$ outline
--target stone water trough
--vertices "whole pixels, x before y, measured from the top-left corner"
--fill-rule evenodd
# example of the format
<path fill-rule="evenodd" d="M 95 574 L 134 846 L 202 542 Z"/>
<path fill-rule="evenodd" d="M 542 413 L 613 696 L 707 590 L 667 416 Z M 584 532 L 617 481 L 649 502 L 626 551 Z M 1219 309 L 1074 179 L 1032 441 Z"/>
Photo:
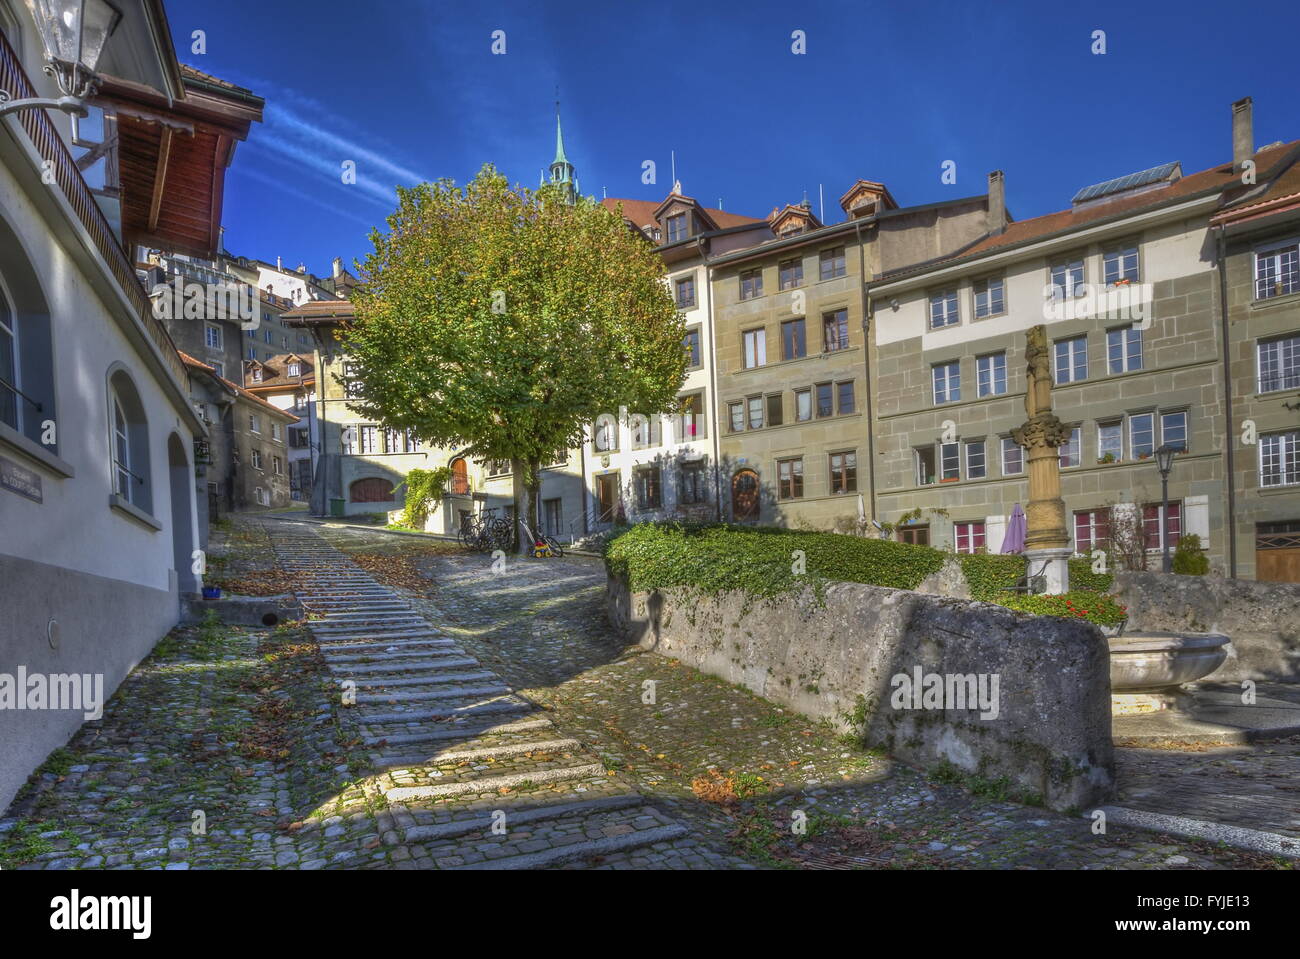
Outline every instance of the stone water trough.
<path fill-rule="evenodd" d="M 1110 670 L 1112 694 L 1112 715 L 1121 716 L 1188 708 L 1190 697 L 1180 688 L 1185 684 L 1202 680 L 1219 668 L 1227 659 L 1229 636 L 1212 633 L 1178 633 L 1143 632 L 1107 638 L 1110 648 Z"/>

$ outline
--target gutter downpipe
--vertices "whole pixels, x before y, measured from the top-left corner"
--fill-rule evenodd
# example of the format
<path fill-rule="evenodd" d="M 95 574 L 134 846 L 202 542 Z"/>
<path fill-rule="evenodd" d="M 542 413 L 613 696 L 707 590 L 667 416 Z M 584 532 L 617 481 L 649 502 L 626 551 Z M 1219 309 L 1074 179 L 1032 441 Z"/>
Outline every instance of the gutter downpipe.
<path fill-rule="evenodd" d="M 1235 431 L 1232 404 L 1233 400 L 1232 389 L 1230 339 L 1227 291 L 1225 226 L 1221 222 L 1217 227 L 1217 251 L 1224 381 L 1225 419 L 1225 431 L 1224 443 L 1226 463 L 1227 520 L 1229 554 L 1229 578 L 1237 579 L 1238 561 L 1237 555 L 1235 493 L 1235 458 L 1234 453 Z"/>
<path fill-rule="evenodd" d="M 706 288 L 709 300 L 708 321 L 710 336 L 709 349 L 710 401 L 709 420 L 713 441 L 715 488 L 715 513 L 718 523 L 722 522 L 722 501 L 720 441 L 721 426 L 718 417 L 716 377 L 717 370 L 716 357 L 716 336 L 712 290 L 712 270 L 706 250 L 705 238 L 701 236 L 697 241 L 700 257 L 706 273 Z"/>
<path fill-rule="evenodd" d="M 864 345 L 865 395 L 867 426 L 869 500 L 868 502 L 870 519 L 877 519 L 876 502 L 876 476 L 874 433 L 874 410 L 870 350 L 870 323 L 868 311 L 869 303 L 865 250 L 862 240 L 861 222 L 859 221 L 855 228 L 860 260 L 860 288 Z"/>

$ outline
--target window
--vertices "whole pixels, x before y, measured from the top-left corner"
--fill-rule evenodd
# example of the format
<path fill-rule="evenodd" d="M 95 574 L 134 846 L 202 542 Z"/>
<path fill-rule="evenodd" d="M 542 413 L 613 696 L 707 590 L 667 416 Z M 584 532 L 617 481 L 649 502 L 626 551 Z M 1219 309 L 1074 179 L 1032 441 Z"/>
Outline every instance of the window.
<path fill-rule="evenodd" d="M 845 414 L 852 414 L 855 410 L 855 393 L 853 380 L 836 384 L 838 413 L 842 415 Z"/>
<path fill-rule="evenodd" d="M 254 347 L 249 347 L 247 350 L 247 359 L 250 361 L 255 361 L 257 357 L 257 349 Z"/>
<path fill-rule="evenodd" d="M 254 496 L 256 504 L 260 506 L 270 506 L 270 498 L 265 489 L 261 487 L 256 487 L 254 491 Z"/>
<path fill-rule="evenodd" d="M 849 345 L 848 336 L 847 309 L 843 309 L 823 315 L 824 351 L 830 352 L 847 349 Z"/>
<path fill-rule="evenodd" d="M 1139 279 L 1138 261 L 1138 251 L 1136 245 L 1131 245 L 1103 253 L 1103 280 L 1109 286 L 1120 285 L 1135 282 Z"/>
<path fill-rule="evenodd" d="M 802 358 L 807 355 L 806 332 L 806 323 L 802 317 L 782 322 L 782 359 L 789 360 Z"/>
<path fill-rule="evenodd" d="M 959 323 L 958 300 L 956 289 L 930 295 L 930 325 L 932 329 L 938 329 Z"/>
<path fill-rule="evenodd" d="M 353 482 L 350 487 L 350 500 L 355 503 L 369 503 L 394 502 L 395 498 L 393 485 L 390 481 L 380 478 L 365 478 Z"/>
<path fill-rule="evenodd" d="M 748 398 L 747 402 L 748 412 L 748 428 L 752 430 L 761 429 L 764 425 L 764 404 L 763 397 L 758 396 Z"/>
<path fill-rule="evenodd" d="M 933 485 L 936 481 L 935 450 L 933 446 L 914 449 L 914 455 L 916 471 L 916 482 L 918 486 Z"/>
<path fill-rule="evenodd" d="M 205 324 L 205 346 L 210 349 L 217 350 L 223 350 L 223 332 L 220 326 L 212 324 Z"/>
<path fill-rule="evenodd" d="M 769 394 L 766 398 L 766 405 L 767 425 L 772 426 L 780 426 L 783 422 L 783 398 L 781 393 Z"/>
<path fill-rule="evenodd" d="M 975 314 L 976 318 L 983 318 L 1000 314 L 1005 312 L 1004 280 L 1000 278 L 979 280 L 974 283 L 974 292 Z"/>
<path fill-rule="evenodd" d="M 214 370 L 218 377 L 224 378 L 224 363 L 217 361 L 211 361 L 209 364 Z"/>
<path fill-rule="evenodd" d="M 658 509 L 662 506 L 661 491 L 661 477 L 660 468 L 653 467 L 639 467 L 635 470 L 634 475 L 638 507 L 643 510 Z"/>
<path fill-rule="evenodd" d="M 546 535 L 557 537 L 563 532 L 563 519 L 562 498 L 552 498 L 542 501 L 543 513 L 544 531 Z"/>
<path fill-rule="evenodd" d="M 416 453 L 421 451 L 421 444 L 420 440 L 413 430 L 408 430 L 405 435 L 406 439 L 406 447 L 408 452 Z"/>
<path fill-rule="evenodd" d="M 253 367 L 250 373 L 250 377 L 253 382 L 258 383 L 262 382 L 263 378 L 263 373 L 261 367 Z"/>
<path fill-rule="evenodd" d="M 1077 511 L 1073 515 L 1074 522 L 1075 552 L 1085 556 L 1089 555 L 1096 549 L 1107 549 L 1109 541 L 1109 512 L 1105 510 Z"/>
<path fill-rule="evenodd" d="M 1134 459 L 1145 459 L 1153 455 L 1156 448 L 1154 430 L 1154 414 L 1150 413 L 1136 414 L 1129 417 L 1129 437 L 1130 453 Z"/>
<path fill-rule="evenodd" d="M 287 374 L 290 377 L 299 377 L 301 374 L 301 364 L 297 362 L 293 362 L 288 365 Z"/>
<path fill-rule="evenodd" d="M 1084 272 L 1082 259 L 1057 263 L 1050 267 L 1050 274 L 1053 299 L 1058 301 L 1064 299 L 1082 295 L 1084 282 Z"/>
<path fill-rule="evenodd" d="M 1007 391 L 1007 381 L 1006 358 L 1005 352 L 983 356 L 977 358 L 977 396 L 982 397 L 998 395 L 1004 395 Z"/>
<path fill-rule="evenodd" d="M 684 505 L 694 505 L 707 502 L 707 488 L 704 467 L 701 462 L 684 464 L 680 472 L 680 493 L 679 502 Z"/>
<path fill-rule="evenodd" d="M 802 260 L 797 258 L 784 261 L 779 264 L 779 290 L 793 289 L 801 285 L 803 281 L 803 267 Z"/>
<path fill-rule="evenodd" d="M 260 424 L 260 419 L 257 415 L 250 413 L 248 417 L 249 423 L 249 428 L 250 432 L 257 434 L 261 433 Z"/>
<path fill-rule="evenodd" d="M 344 364 L 343 371 L 343 375 L 345 382 L 345 397 L 350 398 L 355 398 L 360 396 L 360 384 L 352 380 L 355 374 L 355 366 L 352 364 Z"/>
<path fill-rule="evenodd" d="M 762 270 L 754 269 L 740 272 L 740 300 L 747 300 L 763 296 L 762 285 Z"/>
<path fill-rule="evenodd" d="M 1188 414 L 1185 410 L 1161 414 L 1161 438 L 1162 444 L 1183 452 L 1188 451 Z"/>
<path fill-rule="evenodd" d="M 1292 243 L 1256 253 L 1256 298 L 1265 299 L 1300 291 L 1300 244 Z"/>
<path fill-rule="evenodd" d="M 354 426 L 347 426 L 342 430 L 341 437 L 341 451 L 343 455 L 354 455 L 357 451 L 357 428 Z"/>
<path fill-rule="evenodd" d="M 765 365 L 767 361 L 766 356 L 766 344 L 765 329 L 746 330 L 742 335 L 744 356 L 744 368 L 748 369 Z"/>
<path fill-rule="evenodd" d="M 778 461 L 778 494 L 780 499 L 785 500 L 803 498 L 803 462 L 802 457 Z"/>
<path fill-rule="evenodd" d="M 796 422 L 802 422 L 812 420 L 812 393 L 810 389 L 795 390 L 795 400 Z"/>
<path fill-rule="evenodd" d="M 666 222 L 667 228 L 667 242 L 671 244 L 685 240 L 688 234 L 687 227 L 687 215 L 683 213 L 668 217 Z"/>
<path fill-rule="evenodd" d="M 1148 504 L 1143 507 L 1143 527 L 1146 550 L 1163 550 L 1166 535 L 1171 549 L 1176 546 L 1181 536 L 1181 504 L 1173 501 L 1169 506 L 1167 520 L 1164 515 L 1163 504 Z"/>
<path fill-rule="evenodd" d="M 281 428 L 279 423 L 272 422 L 271 426 L 272 432 L 272 439 L 278 442 L 281 438 Z"/>
<path fill-rule="evenodd" d="M 593 444 L 595 451 L 599 453 L 616 451 L 618 447 L 618 425 L 612 418 L 602 419 L 595 424 L 593 431 Z"/>
<path fill-rule="evenodd" d="M 1057 385 L 1085 380 L 1088 374 L 1087 339 L 1085 335 L 1055 342 L 1055 365 L 1056 373 L 1055 380 Z"/>
<path fill-rule="evenodd" d="M 1263 393 L 1300 388 L 1300 334 L 1262 342 L 1257 346 L 1258 362 L 1258 392 Z"/>
<path fill-rule="evenodd" d="M 1104 463 L 1117 462 L 1123 460 L 1123 426 L 1122 421 L 1108 423 L 1098 423 L 1098 463 Z"/>
<path fill-rule="evenodd" d="M 264 332 L 264 342 L 269 345 L 273 343 L 273 329 L 267 328 Z"/>
<path fill-rule="evenodd" d="M 973 554 L 985 551 L 985 522 L 962 522 L 954 524 L 954 534 L 955 552 L 965 554 Z"/>
<path fill-rule="evenodd" d="M 254 469 L 261 470 L 263 469 L 263 463 L 261 450 L 257 448 L 251 449 L 251 464 Z"/>
<path fill-rule="evenodd" d="M 493 459 L 486 462 L 487 473 L 490 478 L 495 478 L 509 476 L 512 471 L 512 465 L 510 460 L 506 459 Z"/>
<path fill-rule="evenodd" d="M 378 452 L 378 430 L 376 426 L 370 425 L 360 427 L 361 450 L 362 454 L 373 454 Z"/>
<path fill-rule="evenodd" d="M 729 404 L 729 426 L 730 432 L 740 432 L 744 430 L 745 418 L 744 404 L 737 402 Z"/>
<path fill-rule="evenodd" d="M 678 420 L 677 438 L 681 443 L 704 438 L 706 434 L 706 421 L 703 414 L 703 407 L 702 394 L 694 394 L 682 398 L 682 411 Z"/>
<path fill-rule="evenodd" d="M 920 525 L 918 526 L 909 526 L 899 529 L 898 534 L 898 540 L 902 543 L 919 546 L 929 546 L 929 525 Z"/>
<path fill-rule="evenodd" d="M 934 402 L 936 405 L 960 401 L 961 397 L 960 386 L 960 373 L 959 362 L 954 361 L 949 363 L 939 364 L 932 367 L 933 389 Z"/>
<path fill-rule="evenodd" d="M 404 452 L 403 445 L 403 435 L 400 431 L 387 427 L 384 431 L 385 452 L 390 453 L 397 453 Z"/>
<path fill-rule="evenodd" d="M 830 490 L 832 494 L 842 494 L 857 491 L 856 460 L 856 452 L 851 452 L 830 454 Z"/>
<path fill-rule="evenodd" d="M 676 304 L 679 309 L 687 309 L 696 307 L 695 276 L 681 278 L 676 281 Z"/>
<path fill-rule="evenodd" d="M 1107 331 L 1107 342 L 1109 370 L 1111 374 L 1135 371 L 1143 369 L 1142 345 L 1142 331 L 1135 327 Z"/>
<path fill-rule="evenodd" d="M 1081 428 L 1076 427 L 1072 429 L 1069 441 L 1059 448 L 1059 461 L 1061 469 L 1081 466 Z"/>
<path fill-rule="evenodd" d="M 833 385 L 829 383 L 816 385 L 817 401 L 817 412 L 817 418 L 831 417 L 834 413 L 833 401 L 834 403 Z"/>
<path fill-rule="evenodd" d="M 966 472 L 967 479 L 981 479 L 986 477 L 986 459 L 985 444 L 983 440 L 966 442 Z"/>
<path fill-rule="evenodd" d="M 113 454 L 114 489 L 117 495 L 129 503 L 133 501 L 133 476 L 131 468 L 130 436 L 126 414 L 118 397 L 114 393 L 112 397 L 113 413 Z"/>
<path fill-rule="evenodd" d="M 1024 470 L 1023 448 L 1010 437 L 1004 437 L 1001 442 L 1002 446 L 1002 475 L 1007 476 L 1013 476 L 1022 474 Z"/>
<path fill-rule="evenodd" d="M 273 473 L 276 475 L 283 475 L 282 460 L 278 457 L 273 457 Z"/>
<path fill-rule="evenodd" d="M 819 258 L 820 264 L 820 280 L 828 280 L 844 276 L 846 272 L 845 247 L 838 247 L 828 250 L 821 251 Z"/>
<path fill-rule="evenodd" d="M 1284 433 L 1264 435 L 1259 436 L 1259 462 L 1260 486 L 1265 488 L 1300 484 L 1300 430 Z"/>
<path fill-rule="evenodd" d="M 960 480 L 960 445 L 957 443 L 939 444 L 940 478 L 944 483 Z"/>

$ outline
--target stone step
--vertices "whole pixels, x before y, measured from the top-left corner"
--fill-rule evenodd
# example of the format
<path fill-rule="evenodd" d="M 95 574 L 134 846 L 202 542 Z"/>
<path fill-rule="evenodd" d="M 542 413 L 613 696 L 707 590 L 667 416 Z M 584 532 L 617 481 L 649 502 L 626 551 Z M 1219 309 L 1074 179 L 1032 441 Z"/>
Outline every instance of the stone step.
<path fill-rule="evenodd" d="M 358 666 L 345 664 L 331 665 L 332 672 L 345 678 L 353 676 L 367 676 L 381 674 L 423 673 L 432 674 L 448 669 L 471 666 L 476 667 L 480 665 L 478 661 L 468 657 L 435 661 L 402 664 L 380 663 L 379 664 Z"/>
<path fill-rule="evenodd" d="M 537 852 L 488 860 L 447 868 L 455 870 L 521 870 L 542 868 L 614 853 L 681 838 L 689 833 L 685 826 L 675 824 L 631 832 L 621 835 L 584 841 Z"/>
<path fill-rule="evenodd" d="M 558 739 L 554 740 L 522 743 L 505 743 L 495 746 L 430 754 L 426 751 L 422 753 L 386 754 L 378 757 L 377 764 L 386 768 L 423 766 L 455 762 L 524 756 L 530 753 L 551 753 L 580 750 L 581 746 L 576 739 Z"/>
<path fill-rule="evenodd" d="M 403 703 L 432 701 L 449 699 L 466 698 L 473 696 L 500 695 L 510 694 L 514 690 L 499 682 L 491 685 L 471 686 L 451 686 L 443 690 L 416 693 L 401 691 L 395 694 L 365 694 L 356 696 L 356 705 L 373 704 L 386 704 L 399 705 Z"/>
<path fill-rule="evenodd" d="M 332 640 L 319 642 L 322 651 L 355 651 L 370 648 L 378 650 L 430 647 L 439 648 L 455 648 L 455 641 L 447 638 L 432 638 L 425 639 L 379 640 Z M 457 652 L 464 652 L 458 648 Z"/>
<path fill-rule="evenodd" d="M 504 788 L 513 788 L 526 784 L 543 784 L 606 776 L 605 766 L 601 764 L 584 764 L 574 766 L 495 776 L 485 776 L 448 782 L 406 787 L 391 787 L 384 792 L 388 801 L 397 803 L 440 798 L 487 792 L 494 792 Z"/>
<path fill-rule="evenodd" d="M 372 639 L 376 642 L 409 639 L 432 638 L 447 638 L 445 634 L 438 630 L 431 628 L 402 630 L 387 632 L 375 629 L 356 629 L 350 632 L 335 632 L 329 633 L 324 637 L 317 637 L 325 647 L 333 643 L 353 642 Z"/>
<path fill-rule="evenodd" d="M 463 650 L 448 648 L 437 648 L 433 649 L 413 649 L 408 651 L 363 653 L 359 654 L 340 654 L 324 650 L 322 652 L 327 664 L 369 663 L 399 661 L 411 661 L 415 662 L 463 655 Z"/>
<path fill-rule="evenodd" d="M 635 792 L 626 795 L 607 797 L 586 801 L 508 810 L 506 821 L 507 829 L 519 824 L 569 817 L 575 814 L 588 815 L 642 806 L 645 802 L 645 798 Z M 494 823 L 492 817 L 455 820 L 444 823 L 408 827 L 404 832 L 405 841 L 409 843 L 434 842 L 482 831 L 485 835 L 489 834 Z"/>
<path fill-rule="evenodd" d="M 363 736 L 363 743 L 380 749 L 388 745 L 403 745 L 454 740 L 468 742 L 492 735 L 507 735 L 554 727 L 548 718 L 534 718 L 515 722 L 496 724 L 491 723 L 476 725 L 450 725 L 446 728 L 412 733 L 401 733 L 385 736 Z"/>
<path fill-rule="evenodd" d="M 469 682 L 499 678 L 495 673 L 488 671 L 470 671 L 466 672 L 456 672 L 438 673 L 430 677 L 414 677 L 395 679 L 355 680 L 357 689 L 399 687 L 434 686 L 446 683 Z"/>
<path fill-rule="evenodd" d="M 404 724 L 426 721 L 440 721 L 457 718 L 474 718 L 480 716 L 509 713 L 525 713 L 535 711 L 537 707 L 533 704 L 519 700 L 499 699 L 458 707 L 406 712 L 385 712 L 370 714 L 362 714 L 352 708 L 348 712 L 355 722 L 365 725 Z"/>

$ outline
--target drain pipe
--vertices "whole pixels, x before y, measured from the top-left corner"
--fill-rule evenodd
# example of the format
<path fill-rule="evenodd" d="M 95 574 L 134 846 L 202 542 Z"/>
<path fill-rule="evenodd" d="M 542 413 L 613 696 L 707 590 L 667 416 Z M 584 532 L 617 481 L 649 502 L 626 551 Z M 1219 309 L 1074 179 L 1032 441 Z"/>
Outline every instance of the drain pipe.
<path fill-rule="evenodd" d="M 722 523 L 722 487 L 720 445 L 721 426 L 718 417 L 716 343 L 712 281 L 712 268 L 709 263 L 705 240 L 702 235 L 697 240 L 697 246 L 704 270 L 709 302 L 708 308 L 709 344 L 710 409 L 707 413 L 713 439 L 715 500 L 715 514 L 717 522 Z"/>
<path fill-rule="evenodd" d="M 876 475 L 874 433 L 874 409 L 870 349 L 870 322 L 868 316 L 869 299 L 865 252 L 862 240 L 861 221 L 855 227 L 860 263 L 860 290 L 862 317 L 862 327 L 864 336 L 865 402 L 865 412 L 867 420 L 867 437 L 869 498 L 868 502 L 870 519 L 877 519 L 876 502 Z"/>
<path fill-rule="evenodd" d="M 1217 225 L 1217 251 L 1223 363 L 1225 414 L 1225 432 L 1224 443 L 1226 464 L 1227 520 L 1229 555 L 1229 577 L 1236 579 L 1238 566 L 1236 532 L 1235 479 L 1235 457 L 1234 453 L 1235 429 L 1232 406 L 1233 402 L 1226 266 L 1226 241 L 1223 223 Z"/>

